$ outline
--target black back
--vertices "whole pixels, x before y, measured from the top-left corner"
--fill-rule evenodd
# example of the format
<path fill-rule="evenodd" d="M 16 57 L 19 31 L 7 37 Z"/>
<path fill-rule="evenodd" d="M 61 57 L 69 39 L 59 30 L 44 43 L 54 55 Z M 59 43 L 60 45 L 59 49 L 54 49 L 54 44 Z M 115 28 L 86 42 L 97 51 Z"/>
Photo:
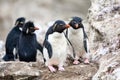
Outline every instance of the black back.
<path fill-rule="evenodd" d="M 36 61 L 37 48 L 38 49 L 42 52 L 43 48 L 42 45 L 37 42 L 36 35 L 34 32 L 35 31 L 34 27 L 35 29 L 34 23 L 30 21 L 28 21 L 24 26 L 22 32 L 20 36 L 19 42 L 18 49 L 19 60 L 22 61 L 28 62 L 32 62 Z"/>
<path fill-rule="evenodd" d="M 7 61 L 11 61 L 12 60 L 13 62 L 14 58 L 14 54 L 13 53 L 14 47 L 15 49 L 18 43 L 19 37 L 21 33 L 21 30 L 19 28 L 23 26 L 25 22 L 25 18 L 23 17 L 21 17 L 17 19 L 15 23 L 15 27 L 13 27 L 13 29 L 9 32 L 7 36 L 5 45 L 6 53 L 4 57 L 3 56 L 3 60 Z"/>

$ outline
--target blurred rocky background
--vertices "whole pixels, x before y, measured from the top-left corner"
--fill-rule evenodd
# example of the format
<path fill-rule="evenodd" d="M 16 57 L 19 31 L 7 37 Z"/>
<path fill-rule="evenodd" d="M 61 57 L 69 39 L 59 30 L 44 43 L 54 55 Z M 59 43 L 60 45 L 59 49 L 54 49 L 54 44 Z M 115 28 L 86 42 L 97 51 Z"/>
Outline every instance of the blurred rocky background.
<path fill-rule="evenodd" d="M 120 0 L 91 0 L 91 7 L 89 9 L 88 16 L 88 20 L 90 27 L 89 36 L 91 47 L 92 59 L 93 61 L 98 63 L 99 65 L 98 71 L 97 72 L 93 77 L 92 79 L 95 80 L 120 80 L 120 47 Z"/>
<path fill-rule="evenodd" d="M 40 80 L 38 79 L 45 80 L 120 80 L 120 28 L 120 0 L 42 0 L 44 1 L 38 0 L 0 0 L 0 53 L 0 57 L 3 56 L 4 52 L 4 45 L 6 37 L 8 33 L 12 28 L 16 19 L 17 18 L 22 16 L 26 17 L 27 20 L 31 20 L 34 21 L 36 26 L 40 26 L 40 30 L 37 33 L 39 42 L 43 42 L 45 32 L 49 26 L 47 25 L 51 25 L 52 21 L 54 21 L 58 19 L 62 19 L 66 21 L 68 21 L 70 17 L 74 16 L 78 16 L 83 18 L 83 23 L 87 32 L 89 38 L 90 44 L 91 56 L 90 54 L 91 62 L 93 62 L 88 65 L 81 63 L 78 65 L 71 65 L 65 66 L 66 71 L 61 73 L 62 72 L 59 72 L 51 74 L 45 66 L 40 61 L 40 57 L 38 57 L 38 61 L 34 63 L 28 63 L 16 61 L 17 62 L 7 62 L 1 61 L 0 64 L 0 80 Z"/>
<path fill-rule="evenodd" d="M 86 14 L 87 16 L 88 9 L 90 6 L 90 1 L 88 0 L 58 0 L 33 0 L 35 1 L 31 0 L 0 0 L 0 40 L 5 40 L 6 38 L 6 36 L 11 29 L 14 25 L 16 18 L 21 17 L 21 16 L 26 17 L 27 20 L 31 20 L 35 22 L 38 25 L 40 25 L 40 29 L 42 29 L 47 26 L 48 27 L 46 24 L 47 24 L 51 21 L 54 21 L 58 19 L 68 20 L 68 18 L 75 16 L 79 16 L 86 19 Z"/>

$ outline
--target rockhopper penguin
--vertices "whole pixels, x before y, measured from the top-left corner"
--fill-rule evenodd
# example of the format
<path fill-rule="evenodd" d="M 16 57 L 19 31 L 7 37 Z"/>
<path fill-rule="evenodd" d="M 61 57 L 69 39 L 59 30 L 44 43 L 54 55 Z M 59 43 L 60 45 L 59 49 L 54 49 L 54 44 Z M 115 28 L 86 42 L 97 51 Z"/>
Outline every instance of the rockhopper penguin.
<path fill-rule="evenodd" d="M 58 70 L 63 71 L 64 71 L 64 70 L 63 66 L 67 56 L 67 51 L 66 53 L 67 46 L 67 42 L 65 36 L 63 32 L 64 30 L 70 27 L 70 26 L 65 23 L 65 22 L 61 20 L 59 20 L 55 21 L 55 22 L 51 27 L 50 26 L 46 33 L 45 38 L 43 45 L 43 53 L 45 61 L 45 65 L 48 67 L 51 72 L 56 72 L 56 69 L 52 66 L 56 65 L 58 68 Z"/>
<path fill-rule="evenodd" d="M 27 21 L 23 27 L 22 32 L 19 39 L 18 50 L 18 56 L 20 61 L 31 62 L 35 62 L 36 61 L 37 49 L 39 49 L 42 53 L 43 48 L 42 45 L 37 42 L 36 35 L 34 32 L 36 31 L 34 30 L 39 30 L 39 28 L 35 27 L 33 22 L 29 21 L 28 22 Z"/>
<path fill-rule="evenodd" d="M 72 26 L 68 29 L 67 33 L 66 33 L 74 49 L 74 60 L 73 64 L 79 64 L 79 61 L 78 61 L 80 57 L 83 57 L 84 59 L 84 63 L 89 63 L 88 56 L 89 58 L 89 50 L 90 52 L 89 48 L 89 44 L 87 35 L 84 29 L 84 27 L 82 23 L 82 19 L 78 17 L 73 17 L 69 23 L 70 26 Z"/>
<path fill-rule="evenodd" d="M 4 57 L 3 58 L 4 61 L 14 61 L 15 59 L 14 53 L 14 49 L 16 49 L 19 39 L 20 33 L 21 35 L 21 30 L 25 22 L 25 18 L 23 17 L 21 17 L 17 19 L 15 23 L 15 27 L 10 31 L 6 39 L 5 45 L 5 49 L 6 53 Z"/>

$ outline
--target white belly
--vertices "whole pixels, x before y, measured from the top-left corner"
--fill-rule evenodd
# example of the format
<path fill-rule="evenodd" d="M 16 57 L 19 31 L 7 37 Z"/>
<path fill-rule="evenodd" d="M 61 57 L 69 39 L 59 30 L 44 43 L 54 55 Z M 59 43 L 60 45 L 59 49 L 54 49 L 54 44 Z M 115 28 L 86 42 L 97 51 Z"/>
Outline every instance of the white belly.
<path fill-rule="evenodd" d="M 68 30 L 68 37 L 72 44 L 74 48 L 75 52 L 75 53 L 78 57 L 82 56 L 85 52 L 83 40 L 84 36 L 83 38 L 83 33 L 82 28 L 75 30 L 71 28 Z"/>
<path fill-rule="evenodd" d="M 60 65 L 58 64 L 63 64 L 63 63 L 65 60 L 67 55 L 66 51 L 67 45 L 66 39 L 63 33 L 59 33 L 55 32 L 53 34 L 49 35 L 48 40 L 52 47 L 52 49 L 53 53 L 51 58 L 48 62 L 49 64 Z"/>

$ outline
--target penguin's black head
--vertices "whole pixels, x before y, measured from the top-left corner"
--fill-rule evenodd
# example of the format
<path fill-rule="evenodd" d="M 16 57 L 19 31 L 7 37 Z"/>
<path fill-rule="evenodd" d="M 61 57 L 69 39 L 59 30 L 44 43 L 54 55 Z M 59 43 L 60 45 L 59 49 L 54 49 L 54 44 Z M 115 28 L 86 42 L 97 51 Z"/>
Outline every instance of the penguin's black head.
<path fill-rule="evenodd" d="M 83 28 L 82 19 L 78 17 L 73 17 L 69 24 L 73 29 Z"/>
<path fill-rule="evenodd" d="M 23 17 L 21 17 L 17 19 L 15 23 L 15 26 L 19 27 L 23 27 L 23 26 L 25 22 L 25 18 Z"/>
<path fill-rule="evenodd" d="M 27 34 L 32 33 L 36 30 L 39 30 L 39 28 L 35 27 L 33 22 L 29 21 L 28 22 L 27 21 L 23 27 L 22 31 Z"/>
<path fill-rule="evenodd" d="M 65 22 L 61 20 L 57 20 L 53 25 L 54 26 L 52 26 L 54 31 L 57 32 L 61 33 L 66 29 L 70 27 L 70 26 L 65 23 Z"/>

